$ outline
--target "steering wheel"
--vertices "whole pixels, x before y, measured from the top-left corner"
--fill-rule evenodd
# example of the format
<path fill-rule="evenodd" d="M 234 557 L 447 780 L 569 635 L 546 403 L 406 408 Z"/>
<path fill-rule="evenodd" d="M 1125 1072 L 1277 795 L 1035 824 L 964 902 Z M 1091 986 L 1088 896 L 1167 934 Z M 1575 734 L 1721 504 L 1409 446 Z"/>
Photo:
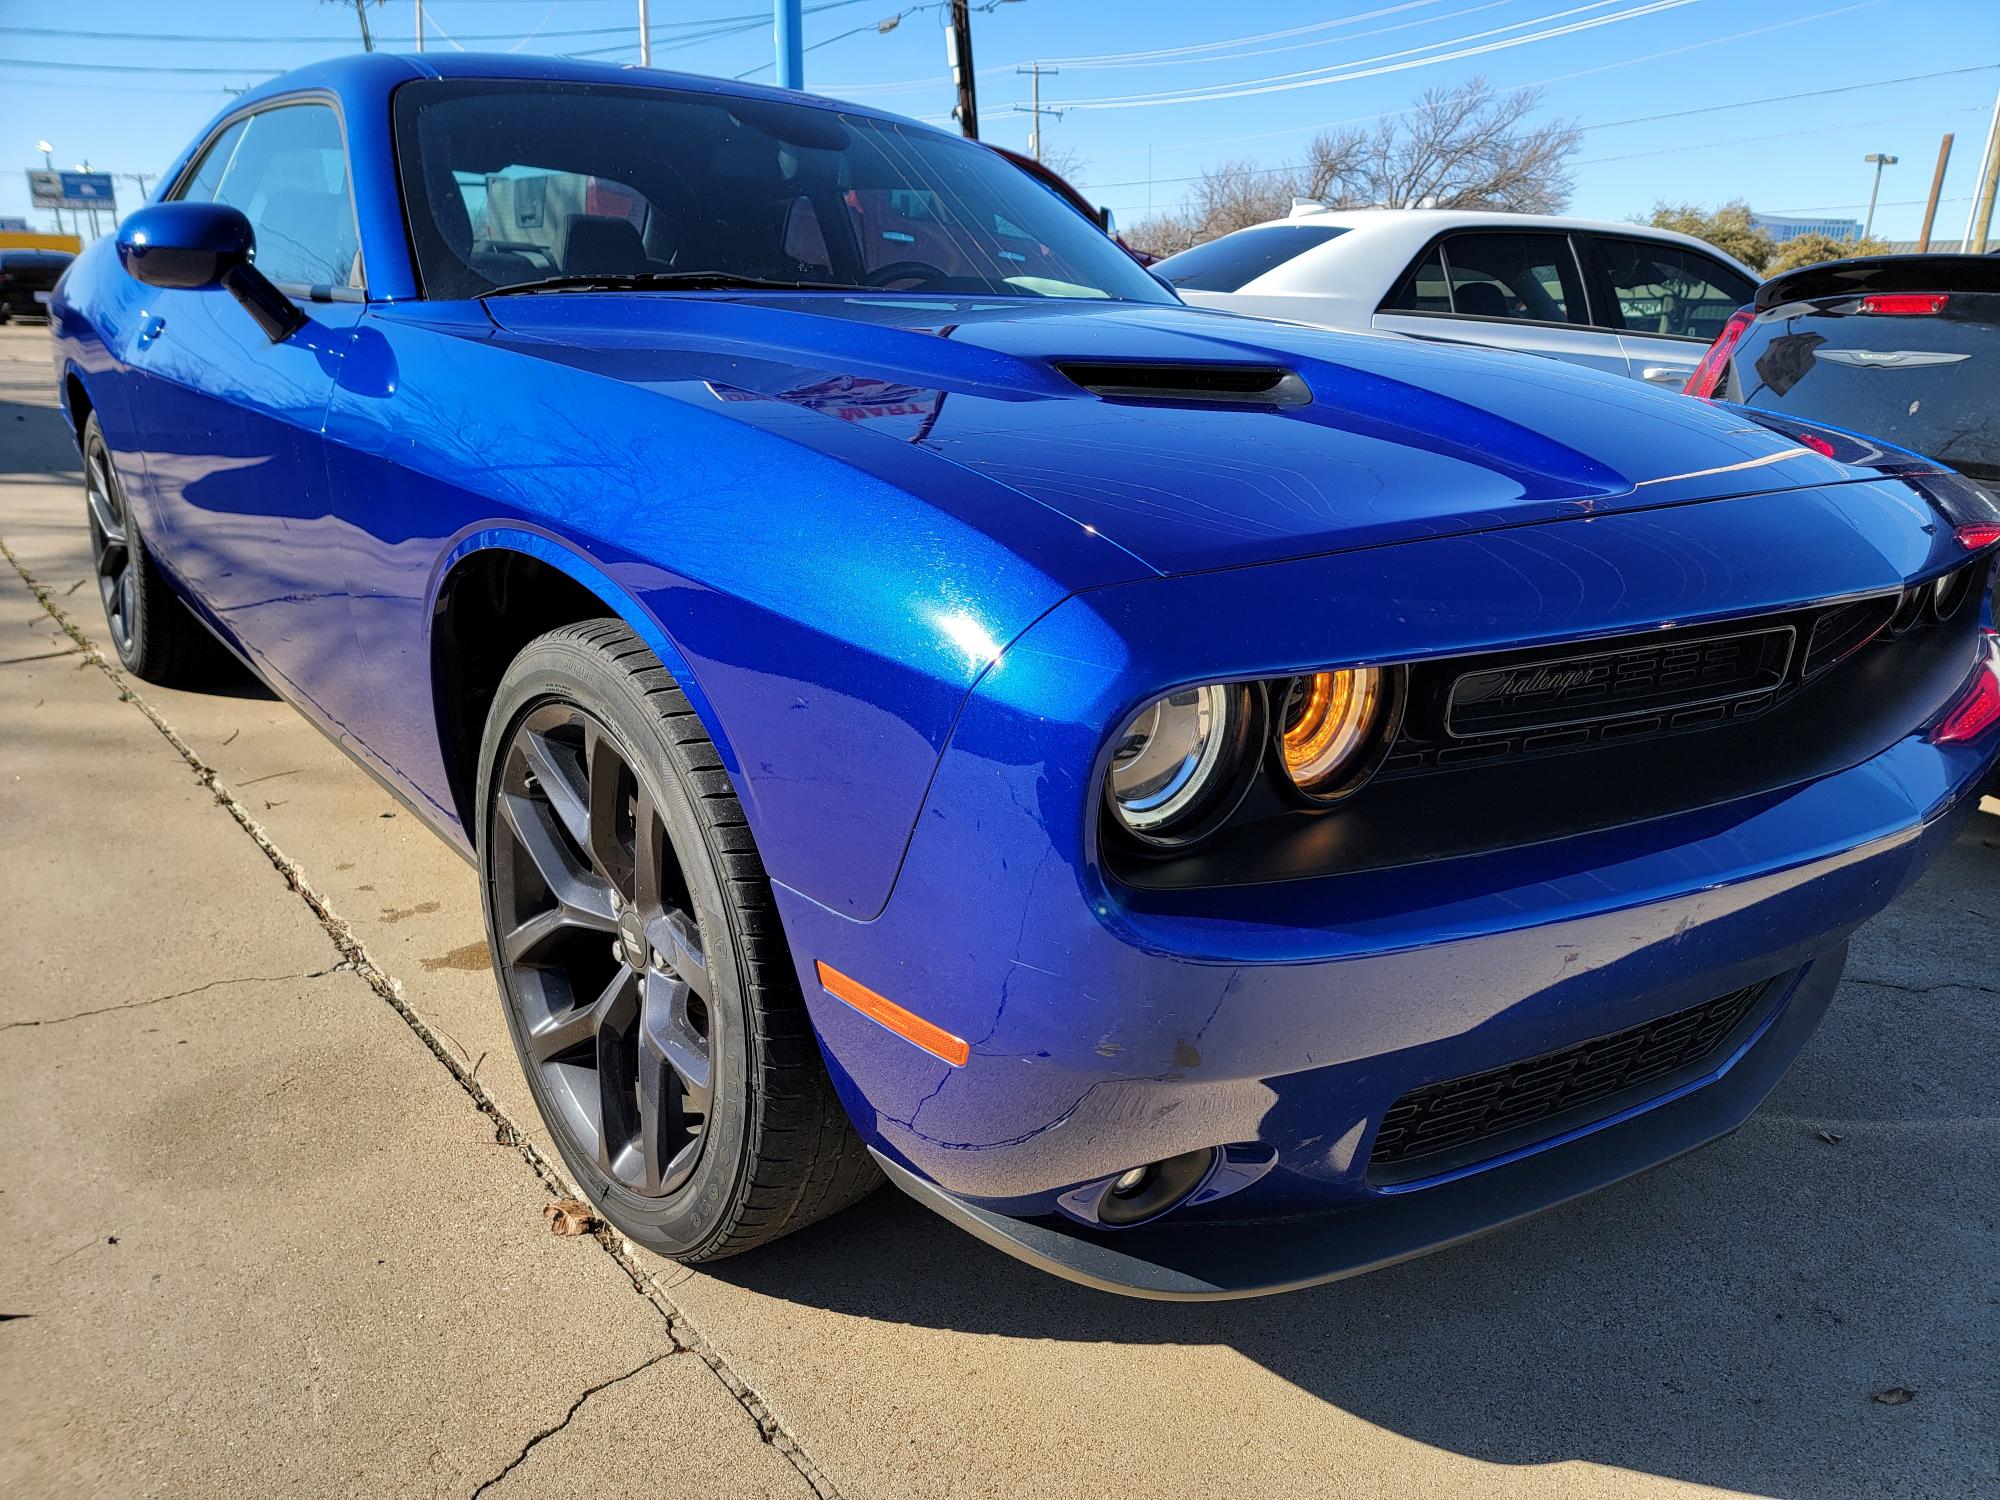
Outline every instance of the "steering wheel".
<path fill-rule="evenodd" d="M 950 273 L 933 264 L 915 260 L 902 260 L 888 263 L 875 269 L 864 278 L 865 284 L 874 288 L 904 290 L 920 290 L 933 286 L 939 286 L 952 280 Z M 892 283 L 907 280 L 915 282 L 911 287 L 892 288 Z"/>

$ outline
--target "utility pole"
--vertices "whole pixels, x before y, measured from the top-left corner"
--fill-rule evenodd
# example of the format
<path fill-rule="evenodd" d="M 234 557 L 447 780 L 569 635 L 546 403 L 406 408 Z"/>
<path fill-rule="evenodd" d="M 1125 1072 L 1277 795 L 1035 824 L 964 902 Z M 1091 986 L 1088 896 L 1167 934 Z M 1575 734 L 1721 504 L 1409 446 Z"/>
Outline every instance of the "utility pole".
<path fill-rule="evenodd" d="M 1961 248 L 1968 253 L 1982 253 L 1986 252 L 1995 206 L 1996 186 L 2000 186 L 2000 95 L 1996 95 L 1995 107 L 1974 189 L 1973 206 L 1968 218 L 1964 242 Z"/>
<path fill-rule="evenodd" d="M 1899 158 L 1893 155 L 1878 153 L 1871 153 L 1864 158 L 1865 162 L 1874 164 L 1876 169 L 1862 236 L 1864 240 L 1872 233 L 1872 222 L 1883 169 L 1888 165 L 1897 164 Z"/>
<path fill-rule="evenodd" d="M 415 50 L 421 54 L 424 50 L 424 0 L 414 0 L 415 20 Z"/>
<path fill-rule="evenodd" d="M 1045 67 L 1038 62 L 1015 69 L 1017 74 L 1025 73 L 1031 76 L 1031 101 L 1030 110 L 1032 121 L 1029 146 L 1030 154 L 1037 162 L 1042 161 L 1042 134 L 1041 119 L 1045 111 L 1040 104 L 1039 82 L 1044 73 L 1053 76 L 1059 75 L 1060 70 L 1052 67 Z M 1062 110 L 1053 107 L 1045 112 L 1060 117 Z"/>
<path fill-rule="evenodd" d="M 975 140 L 979 138 L 975 80 L 968 0 L 949 0 L 949 29 L 947 33 L 947 56 L 958 97 L 952 113 L 966 138 Z"/>
<path fill-rule="evenodd" d="M 804 88 L 802 0 L 773 0 L 774 41 L 777 85 L 781 88 L 799 90 Z"/>
<path fill-rule="evenodd" d="M 651 67 L 651 57 L 649 11 L 648 0 L 638 0 L 638 15 L 640 58 L 640 65 L 647 68 Z"/>
<path fill-rule="evenodd" d="M 373 48 L 372 36 L 365 13 L 368 0 L 351 0 L 359 23 L 364 51 L 372 52 Z M 336 4 L 348 4 L 350 0 L 330 0 Z M 421 36 L 421 25 L 418 32 Z"/>
<path fill-rule="evenodd" d="M 1945 176 L 1955 137 L 1952 132 L 1943 135 L 1916 250 L 1918 254 L 1928 252 L 1936 213 Z"/>

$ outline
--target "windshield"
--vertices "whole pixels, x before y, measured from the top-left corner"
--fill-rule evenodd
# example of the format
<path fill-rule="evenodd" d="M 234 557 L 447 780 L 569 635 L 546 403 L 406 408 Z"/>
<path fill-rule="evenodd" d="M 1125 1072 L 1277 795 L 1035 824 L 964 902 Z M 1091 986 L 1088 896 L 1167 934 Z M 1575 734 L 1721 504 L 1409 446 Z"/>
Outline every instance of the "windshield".
<path fill-rule="evenodd" d="M 1920 315 L 1859 314 L 1851 296 L 1826 305 L 1798 304 L 1758 319 L 1735 348 L 1719 397 L 1876 436 L 1925 454 L 1985 482 L 2000 478 L 2000 294 L 1951 293 L 1936 313 Z"/>
<path fill-rule="evenodd" d="M 450 80 L 414 82 L 398 90 L 393 108 L 404 198 L 424 293 L 433 298 L 461 298 L 558 278 L 729 277 L 812 288 L 897 290 L 962 295 L 1169 301 L 1171 296 L 1109 238 L 1031 178 L 989 150 L 924 127 L 770 99 L 615 85 Z"/>

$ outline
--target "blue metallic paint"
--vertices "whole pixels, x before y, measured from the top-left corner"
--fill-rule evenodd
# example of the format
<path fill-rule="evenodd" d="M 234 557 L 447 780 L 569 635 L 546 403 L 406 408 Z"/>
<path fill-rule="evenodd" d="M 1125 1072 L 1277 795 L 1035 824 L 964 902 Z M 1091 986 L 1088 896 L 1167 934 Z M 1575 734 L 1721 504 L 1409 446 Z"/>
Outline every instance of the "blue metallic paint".
<path fill-rule="evenodd" d="M 95 406 L 144 528 L 195 605 L 290 698 L 464 847 L 432 696 L 432 631 L 460 564 L 498 548 L 539 558 L 585 586 L 644 637 L 686 686 L 747 808 L 833 1075 L 862 1134 L 889 1159 L 987 1215 L 1050 1215 L 1061 1195 L 1140 1162 L 1232 1142 L 1276 1163 L 1168 1222 L 1410 1204 L 1401 1254 L 1482 1228 L 1476 1195 L 1371 1187 L 1364 1170 L 1373 1123 L 1408 1088 L 1564 1046 L 1817 961 L 1812 1015 L 1772 999 L 1755 1056 L 1660 1119 L 1740 1119 L 1808 1035 L 1846 937 L 1922 870 L 2000 749 L 2000 728 L 1967 745 L 1931 745 L 1916 720 L 1838 773 L 1716 808 L 1411 868 L 1175 895 L 1122 887 L 1099 858 L 1096 807 L 1108 731 L 1151 695 L 1180 684 L 1575 640 L 1831 601 L 1902 586 L 1964 556 L 1893 450 L 1833 457 L 1764 419 L 1532 359 L 1261 323 L 1173 306 L 825 295 L 548 296 L 480 304 L 417 301 L 395 179 L 387 100 L 398 83 L 430 74 L 637 81 L 646 75 L 549 59 L 372 58 L 323 64 L 258 89 L 218 120 L 308 90 L 340 101 L 368 279 L 366 304 L 308 304 L 311 327 L 274 348 L 226 296 L 141 288 L 100 245 L 78 260 L 54 308 L 57 367 Z M 1050 368 L 1054 358 L 1283 361 L 1306 379 L 1313 403 L 1285 412 L 1099 401 Z M 1646 1113 L 1532 1151 L 1540 1203 L 1671 1154 Z M 952 1070 L 817 989 L 820 959 L 970 1041 L 971 1063 Z"/>

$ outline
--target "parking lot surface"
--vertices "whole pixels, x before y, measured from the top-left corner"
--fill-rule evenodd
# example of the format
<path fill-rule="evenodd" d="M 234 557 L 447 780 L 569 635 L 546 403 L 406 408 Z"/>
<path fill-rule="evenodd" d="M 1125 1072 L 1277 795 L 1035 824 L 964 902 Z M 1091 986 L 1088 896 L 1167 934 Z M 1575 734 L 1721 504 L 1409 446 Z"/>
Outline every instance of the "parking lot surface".
<path fill-rule="evenodd" d="M 0 328 L 0 1127 L 9 1148 L 0 1201 L 0 1490 L 10 1494 L 409 1493 L 904 1496 L 1667 1494 L 1694 1488 L 1784 1496 L 1992 1494 L 2000 1483 L 2000 1172 L 2000 801 L 1989 797 L 1941 866 L 1861 934 L 1829 1020 L 1792 1073 L 1746 1128 L 1711 1149 L 1518 1228 L 1368 1277 L 1274 1300 L 1193 1306 L 1128 1302 L 1036 1274 L 960 1234 L 890 1191 L 761 1253 L 691 1272 L 606 1238 L 551 1236 L 542 1211 L 564 1189 L 518 1073 L 487 963 L 473 872 L 291 709 L 247 681 L 196 695 L 123 680 L 105 661 L 74 450 L 53 400 L 42 328 Z"/>

